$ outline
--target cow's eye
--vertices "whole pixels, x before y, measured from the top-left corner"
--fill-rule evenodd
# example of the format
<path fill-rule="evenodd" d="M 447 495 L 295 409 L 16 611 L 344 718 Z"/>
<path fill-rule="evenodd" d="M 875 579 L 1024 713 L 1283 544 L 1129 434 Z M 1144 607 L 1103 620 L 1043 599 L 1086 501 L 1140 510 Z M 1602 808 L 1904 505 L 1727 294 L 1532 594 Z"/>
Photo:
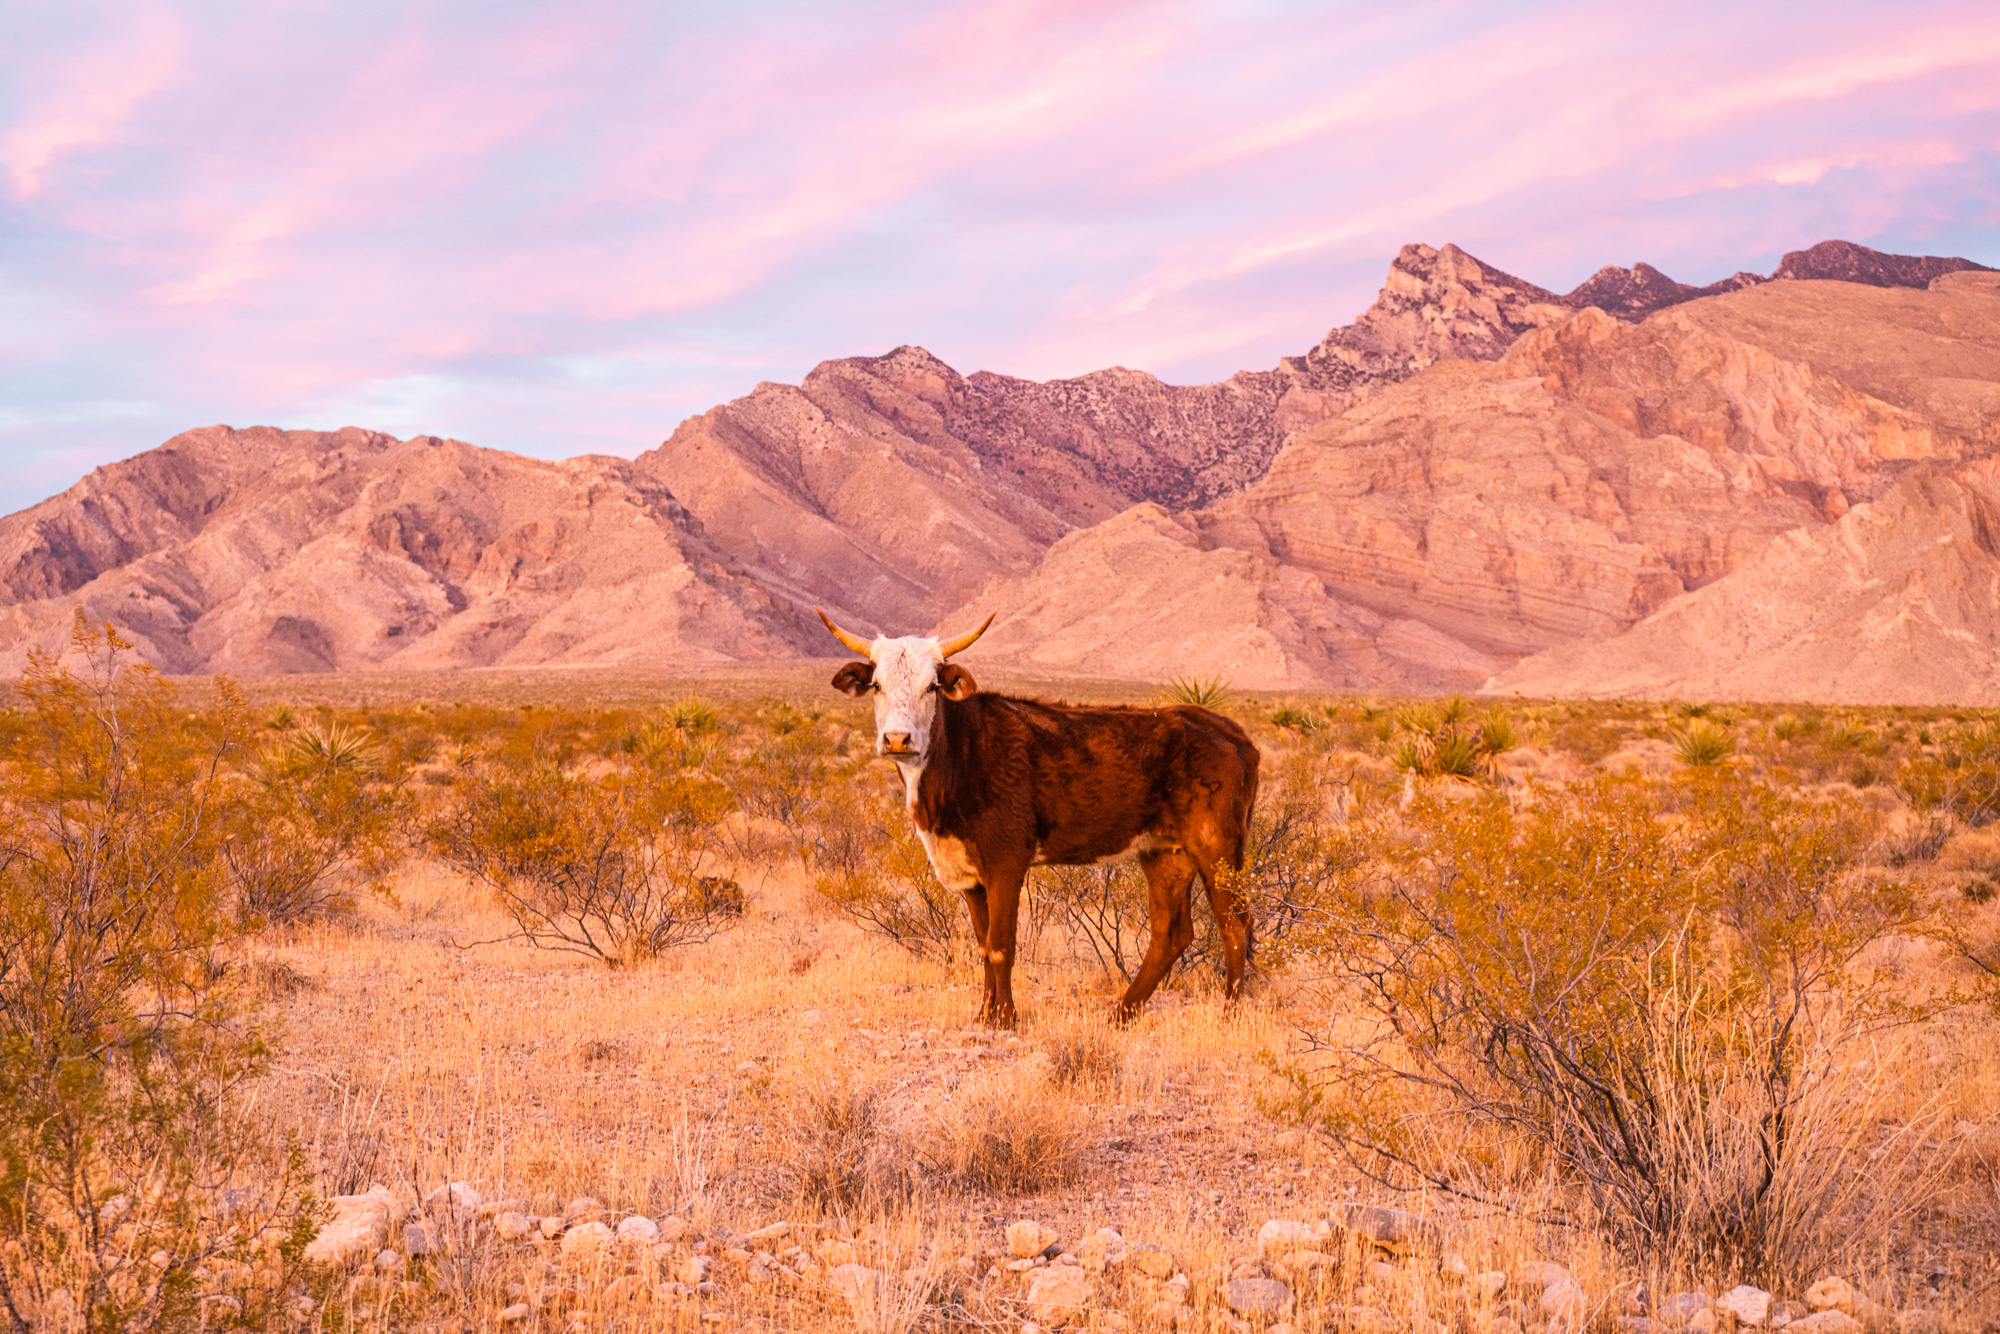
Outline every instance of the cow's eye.
<path fill-rule="evenodd" d="M 937 682 L 933 682 L 927 687 L 928 691 L 934 693 L 940 691 L 940 686 Z"/>

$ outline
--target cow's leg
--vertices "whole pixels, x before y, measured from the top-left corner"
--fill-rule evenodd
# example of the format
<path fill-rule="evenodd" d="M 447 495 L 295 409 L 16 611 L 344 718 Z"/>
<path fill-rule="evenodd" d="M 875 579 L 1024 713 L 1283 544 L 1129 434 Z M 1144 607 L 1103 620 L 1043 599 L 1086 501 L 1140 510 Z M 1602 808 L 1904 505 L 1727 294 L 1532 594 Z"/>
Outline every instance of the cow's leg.
<path fill-rule="evenodd" d="M 1200 868 L 1223 949 L 1227 999 L 1234 1000 L 1242 995 L 1252 936 L 1252 921 L 1249 905 L 1237 887 L 1236 877 L 1213 861 Z"/>
<path fill-rule="evenodd" d="M 1019 903 L 1026 872 L 1024 867 L 997 868 L 986 877 L 989 894 L 989 919 L 985 945 L 989 982 L 987 1021 L 996 1027 L 1012 1029 L 1015 1025 L 1016 1013 L 1011 990 L 1011 974 L 1016 955 Z"/>
<path fill-rule="evenodd" d="M 983 885 L 976 884 L 963 892 L 970 914 L 983 974 L 983 990 L 982 1013 L 990 1016 L 995 1004 L 995 970 L 987 944 L 989 937 L 989 915 L 987 894 Z"/>
<path fill-rule="evenodd" d="M 1196 869 L 1191 859 L 1179 849 L 1145 853 L 1139 858 L 1148 882 L 1150 919 L 1147 949 L 1133 980 L 1115 1010 L 1120 1022 L 1131 1021 L 1193 940 L 1190 892 Z"/>

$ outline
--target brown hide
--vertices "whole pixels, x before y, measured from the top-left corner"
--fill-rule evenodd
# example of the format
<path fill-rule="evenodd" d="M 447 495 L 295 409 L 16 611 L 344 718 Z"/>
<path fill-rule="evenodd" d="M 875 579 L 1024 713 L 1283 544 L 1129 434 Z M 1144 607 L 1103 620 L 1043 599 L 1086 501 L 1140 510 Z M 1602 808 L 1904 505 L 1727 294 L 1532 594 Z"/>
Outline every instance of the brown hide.
<path fill-rule="evenodd" d="M 980 693 L 943 697 L 912 811 L 920 830 L 962 844 L 980 881 L 966 896 L 986 961 L 986 1007 L 992 1021 L 1010 1026 L 1015 1018 L 1011 986 L 1021 888 L 1030 864 L 1086 864 L 1134 852 L 1148 878 L 1151 927 L 1145 958 L 1118 1007 L 1121 1017 L 1135 1015 L 1192 939 L 1191 887 L 1197 873 L 1204 880 L 1221 934 L 1229 995 L 1240 993 L 1252 931 L 1247 906 L 1217 883 L 1218 870 L 1242 867 L 1257 787 L 1259 751 L 1238 723 L 1200 707 L 1129 708 L 1058 705 Z"/>

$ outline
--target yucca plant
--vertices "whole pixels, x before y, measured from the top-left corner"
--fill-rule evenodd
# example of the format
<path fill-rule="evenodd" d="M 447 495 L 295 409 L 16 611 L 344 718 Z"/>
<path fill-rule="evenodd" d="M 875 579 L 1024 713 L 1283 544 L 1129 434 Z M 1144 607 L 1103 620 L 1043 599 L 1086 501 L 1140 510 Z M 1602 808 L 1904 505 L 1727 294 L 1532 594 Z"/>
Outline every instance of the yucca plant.
<path fill-rule="evenodd" d="M 1221 676 L 1203 677 L 1199 676 L 1185 677 L 1176 676 L 1168 684 L 1163 693 L 1170 703 L 1194 705 L 1214 709 L 1222 707 L 1235 698 L 1235 692 Z"/>
<path fill-rule="evenodd" d="M 1396 766 L 1419 777 L 1475 780 L 1492 770 L 1498 756 L 1514 748 L 1516 741 L 1511 721 L 1497 705 L 1478 724 L 1471 721 L 1469 704 L 1462 697 L 1452 697 L 1437 704 L 1412 706 L 1398 714 L 1394 725 L 1402 735 L 1390 758 Z"/>
<path fill-rule="evenodd" d="M 1735 738 L 1728 728 L 1698 718 L 1674 734 L 1674 745 L 1677 756 L 1685 764 L 1691 767 L 1713 767 L 1723 764 L 1734 753 L 1736 746 Z"/>

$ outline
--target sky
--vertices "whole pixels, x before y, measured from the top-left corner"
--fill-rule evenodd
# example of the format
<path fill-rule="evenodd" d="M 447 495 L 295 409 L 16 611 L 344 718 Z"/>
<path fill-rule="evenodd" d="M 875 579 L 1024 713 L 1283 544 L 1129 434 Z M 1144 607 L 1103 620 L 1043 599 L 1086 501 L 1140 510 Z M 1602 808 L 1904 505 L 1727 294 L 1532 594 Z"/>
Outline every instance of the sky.
<path fill-rule="evenodd" d="M 1401 244 L 1453 242 L 1517 276 L 1564 291 L 1606 264 L 1645 261 L 1702 284 L 1833 236 L 1900 253 L 1962 255 L 2000 266 L 2000 7 L 1990 0 L 1884 3 L 1173 3 L 1079 2 L 632 3 L 627 0 L 278 0 L 240 5 L 141 0 L 0 0 L 0 514 L 60 491 L 90 469 L 212 423 L 430 433 L 546 457 L 648 450 L 686 417 L 832 358 L 921 344 L 955 367 L 1050 379 L 1118 364 L 1193 383 L 1276 364 L 1367 307 Z"/>

